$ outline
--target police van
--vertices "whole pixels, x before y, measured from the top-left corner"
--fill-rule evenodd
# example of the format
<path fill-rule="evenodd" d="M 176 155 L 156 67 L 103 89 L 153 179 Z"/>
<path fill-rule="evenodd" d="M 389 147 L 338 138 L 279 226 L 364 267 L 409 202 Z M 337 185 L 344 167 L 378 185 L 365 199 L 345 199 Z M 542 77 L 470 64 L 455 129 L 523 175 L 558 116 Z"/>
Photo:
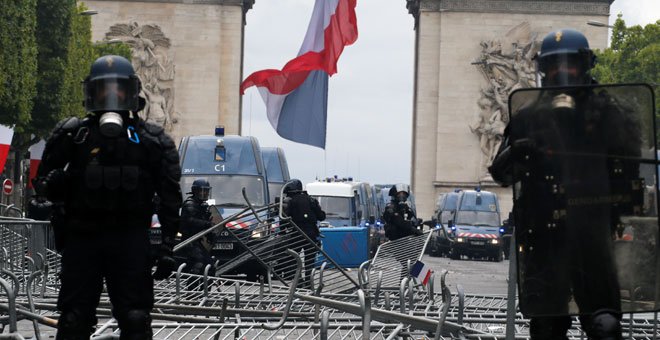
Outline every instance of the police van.
<path fill-rule="evenodd" d="M 269 194 L 269 201 L 274 204 L 275 198 L 279 195 L 284 184 L 290 180 L 290 177 L 288 165 L 283 149 L 279 147 L 262 147 L 261 150 L 265 168 L 267 175 Z"/>
<path fill-rule="evenodd" d="M 210 183 L 211 189 L 208 203 L 220 219 L 226 218 L 248 207 L 241 190 L 245 188 L 247 197 L 255 209 L 264 207 L 270 203 L 268 180 L 266 169 L 260 146 L 256 138 L 249 136 L 224 135 L 224 128 L 216 128 L 216 136 L 191 136 L 183 137 L 179 147 L 180 159 L 182 172 L 181 187 L 183 192 L 187 192 L 196 178 L 204 178 Z M 235 258 L 244 251 L 240 244 L 226 230 L 214 234 L 215 238 L 211 253 L 221 263 Z M 256 279 L 257 275 L 263 274 L 264 270 L 256 261 L 251 261 L 238 268 L 235 273 L 245 273 L 249 279 Z M 239 232 L 252 232 L 251 226 L 238 221 L 225 227 Z M 268 235 L 251 235 L 254 239 L 264 238 Z"/>
<path fill-rule="evenodd" d="M 309 195 L 317 199 L 326 214 L 326 219 L 321 224 L 322 245 L 325 252 L 341 266 L 346 268 L 357 267 L 362 263 L 370 258 L 370 252 L 372 243 L 370 239 L 370 230 L 374 225 L 374 221 L 370 218 L 366 195 L 367 187 L 361 182 L 352 181 L 352 178 L 343 179 L 335 178 L 329 178 L 325 180 L 306 184 L 305 189 Z"/>
<path fill-rule="evenodd" d="M 432 220 L 435 227 L 430 239 L 428 247 L 430 256 L 438 256 L 449 255 L 452 241 L 454 240 L 456 225 L 450 226 L 449 222 L 454 220 L 455 217 L 459 199 L 462 191 L 459 189 L 454 190 L 456 191 L 440 194 L 436 203 L 436 208 Z"/>
<path fill-rule="evenodd" d="M 474 190 L 466 190 L 460 193 L 454 218 L 449 223 L 454 235 L 454 241 L 451 245 L 450 258 L 459 260 L 461 256 L 474 257 L 483 257 L 495 261 L 500 262 L 503 258 L 502 235 L 504 231 L 501 226 L 500 209 L 497 194 L 490 192 L 481 190 L 478 188 Z"/>

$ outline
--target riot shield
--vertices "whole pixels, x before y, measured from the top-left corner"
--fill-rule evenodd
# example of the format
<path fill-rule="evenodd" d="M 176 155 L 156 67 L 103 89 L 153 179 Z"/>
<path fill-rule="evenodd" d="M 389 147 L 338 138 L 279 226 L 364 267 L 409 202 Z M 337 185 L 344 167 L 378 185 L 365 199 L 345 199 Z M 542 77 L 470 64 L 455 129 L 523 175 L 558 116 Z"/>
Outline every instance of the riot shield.
<path fill-rule="evenodd" d="M 511 120 L 508 128 L 514 183 L 514 212 L 516 224 L 516 244 L 520 309 L 526 317 L 590 314 L 605 309 L 625 312 L 658 311 L 658 232 L 659 228 L 657 210 L 658 170 L 653 90 L 648 85 L 603 85 L 566 88 L 542 88 L 516 90 L 509 97 Z"/>

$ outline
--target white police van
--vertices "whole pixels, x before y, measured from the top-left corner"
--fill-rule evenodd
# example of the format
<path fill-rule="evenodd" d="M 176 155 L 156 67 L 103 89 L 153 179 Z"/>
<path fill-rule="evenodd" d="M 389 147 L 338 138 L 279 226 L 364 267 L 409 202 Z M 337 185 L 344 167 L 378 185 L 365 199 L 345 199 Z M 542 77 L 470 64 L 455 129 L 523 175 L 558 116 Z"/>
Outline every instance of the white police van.
<path fill-rule="evenodd" d="M 306 184 L 305 189 L 309 195 L 317 199 L 326 214 L 326 220 L 321 223 L 321 232 L 324 251 L 342 267 L 357 267 L 363 262 L 370 258 L 373 243 L 375 242 L 372 233 L 376 232 L 373 216 L 370 211 L 369 199 L 366 192 L 370 192 L 370 188 L 363 182 L 354 181 L 350 178 L 345 179 L 329 178 L 325 180 Z"/>

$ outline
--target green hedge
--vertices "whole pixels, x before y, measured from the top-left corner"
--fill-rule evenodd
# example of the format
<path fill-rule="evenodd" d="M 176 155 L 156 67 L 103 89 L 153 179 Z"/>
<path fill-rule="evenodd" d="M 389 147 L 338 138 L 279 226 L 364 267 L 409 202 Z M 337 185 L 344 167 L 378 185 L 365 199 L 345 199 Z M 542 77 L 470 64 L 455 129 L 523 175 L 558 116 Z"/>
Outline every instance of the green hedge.
<path fill-rule="evenodd" d="M 34 98 L 36 94 L 37 72 L 37 45 L 35 36 L 36 26 L 36 8 L 37 0 L 8 0 L 2 2 L 2 10 L 0 10 L 0 124 L 14 126 L 17 132 L 23 132 L 29 125 Z"/>

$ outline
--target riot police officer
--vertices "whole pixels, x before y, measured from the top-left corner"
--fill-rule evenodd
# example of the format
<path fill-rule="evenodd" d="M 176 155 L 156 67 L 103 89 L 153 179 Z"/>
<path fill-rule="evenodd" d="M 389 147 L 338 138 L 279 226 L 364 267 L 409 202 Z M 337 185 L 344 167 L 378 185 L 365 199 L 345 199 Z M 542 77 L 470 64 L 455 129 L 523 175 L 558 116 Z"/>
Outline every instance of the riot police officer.
<path fill-rule="evenodd" d="M 191 187 L 191 192 L 187 193 L 191 195 L 184 201 L 181 212 L 181 225 L 182 241 L 196 234 L 213 226 L 211 219 L 211 215 L 207 201 L 210 195 L 211 188 L 209 182 L 205 179 L 201 178 L 195 180 Z M 210 250 L 213 244 L 212 233 L 209 234 L 187 246 L 184 252 L 187 259 L 188 271 L 193 274 L 202 275 L 207 264 L 213 265 Z"/>
<path fill-rule="evenodd" d="M 325 220 L 326 216 L 325 212 L 321 208 L 319 202 L 314 198 L 310 196 L 303 189 L 302 182 L 297 179 L 292 179 L 283 187 L 283 192 L 286 196 L 283 202 L 284 210 L 284 215 L 291 217 L 291 220 L 318 246 L 320 245 L 319 239 L 320 235 L 320 231 L 317 222 Z M 302 286 L 310 286 L 311 274 L 317 254 L 316 247 L 304 247 L 304 271 L 305 275 Z"/>
<path fill-rule="evenodd" d="M 382 218 L 385 222 L 385 232 L 388 239 L 392 241 L 408 236 L 415 235 L 421 235 L 422 231 L 417 228 L 417 219 L 414 212 L 407 203 L 409 196 L 409 190 L 407 185 L 402 184 L 398 184 L 391 187 L 389 191 L 389 196 L 391 197 L 391 201 L 387 204 L 384 212 Z"/>
<path fill-rule="evenodd" d="M 121 330 L 121 339 L 152 339 L 150 310 L 153 306 L 153 279 L 167 278 L 176 265 L 172 253 L 174 239 L 179 227 L 178 211 L 181 205 L 179 157 L 173 141 L 161 127 L 142 120 L 137 114 L 144 106 L 144 100 L 139 97 L 141 84 L 130 62 L 124 57 L 109 55 L 97 59 L 91 67 L 89 76 L 84 80 L 85 108 L 89 113 L 84 119 L 68 118 L 57 124 L 48 140 L 38 172 L 37 190 L 55 204 L 56 208 L 51 220 L 62 255 L 61 287 L 57 305 L 61 312 L 56 340 L 89 339 L 97 320 L 96 310 L 105 280 L 115 316 Z M 152 199 L 156 193 L 160 199 L 159 218 L 162 227 L 162 242 L 159 248 L 155 272 L 152 277 L 151 268 L 154 263 L 150 255 L 150 244 L 148 232 L 153 211 Z"/>
<path fill-rule="evenodd" d="M 564 339 L 571 322 L 570 302 L 572 298 L 579 309 L 580 321 L 590 339 L 616 339 L 621 337 L 620 314 L 621 309 L 620 296 L 612 250 L 612 234 L 622 211 L 608 203 L 614 197 L 609 190 L 615 188 L 616 177 L 624 177 L 629 182 L 639 176 L 635 165 L 620 160 L 572 155 L 573 150 L 588 155 L 614 154 L 635 157 L 639 152 L 641 143 L 636 122 L 605 94 L 595 94 L 580 86 L 594 83 L 589 73 L 596 60 L 584 35 L 572 29 L 562 29 L 547 35 L 536 58 L 542 86 L 551 88 L 538 91 L 538 98 L 521 103 L 509 103 L 513 107 L 520 104 L 504 133 L 505 140 L 489 170 L 495 180 L 505 186 L 514 184 L 514 204 L 515 232 L 518 252 L 520 303 L 522 313 L 531 318 L 530 333 L 533 339 Z"/>

